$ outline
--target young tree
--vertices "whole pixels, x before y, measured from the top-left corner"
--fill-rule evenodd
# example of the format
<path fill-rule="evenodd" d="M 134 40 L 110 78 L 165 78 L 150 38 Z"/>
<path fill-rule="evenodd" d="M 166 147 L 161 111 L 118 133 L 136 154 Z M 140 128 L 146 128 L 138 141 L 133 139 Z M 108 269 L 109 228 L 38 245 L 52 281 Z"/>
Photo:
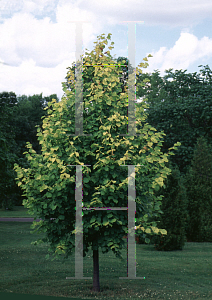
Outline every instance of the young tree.
<path fill-rule="evenodd" d="M 63 254 L 66 259 L 72 254 L 75 246 L 75 213 L 75 168 L 68 165 L 79 165 L 84 166 L 82 170 L 83 178 L 83 207 L 128 207 L 128 167 L 120 167 L 124 164 L 136 165 L 136 219 L 137 231 L 155 234 L 159 232 L 166 234 L 166 230 L 158 229 L 155 222 L 148 222 L 148 216 L 158 216 L 161 212 L 160 207 L 162 197 L 155 197 L 154 191 L 164 184 L 164 180 L 171 171 L 163 165 L 167 160 L 168 154 L 163 154 L 160 150 L 162 143 L 162 133 L 157 132 L 151 125 L 145 124 L 137 133 L 141 136 L 119 136 L 127 132 L 127 121 L 128 96 L 127 92 L 121 93 L 118 68 L 112 59 L 109 50 L 103 54 L 103 50 L 111 37 L 109 33 L 107 37 L 99 36 L 94 50 L 86 54 L 83 60 L 83 102 L 88 111 L 84 112 L 83 133 L 91 136 L 73 136 L 78 125 L 75 121 L 75 88 L 76 84 L 73 70 L 69 70 L 69 90 L 64 82 L 63 86 L 65 94 L 59 103 L 54 100 L 48 104 L 48 114 L 43 120 L 42 128 L 38 127 L 38 139 L 42 149 L 42 153 L 38 155 L 29 142 L 27 145 L 28 149 L 25 153 L 30 163 L 30 168 L 25 169 L 15 164 L 18 185 L 22 187 L 27 198 L 23 203 L 31 212 L 43 221 L 33 223 L 34 232 L 46 232 L 46 237 L 38 242 L 48 242 L 51 246 L 50 250 L 57 257 Z M 99 280 L 99 247 L 104 254 L 111 250 L 122 260 L 120 249 L 125 248 L 124 235 L 133 231 L 128 226 L 126 211 L 117 210 L 103 211 L 85 210 L 83 214 L 83 257 L 85 257 L 91 245 L 93 252 L 93 291 L 100 291 Z M 136 123 L 140 124 L 145 121 L 144 109 L 147 105 L 143 104 L 136 113 Z M 168 150 L 177 149 L 178 143 Z M 137 67 L 137 73 L 142 70 Z"/>

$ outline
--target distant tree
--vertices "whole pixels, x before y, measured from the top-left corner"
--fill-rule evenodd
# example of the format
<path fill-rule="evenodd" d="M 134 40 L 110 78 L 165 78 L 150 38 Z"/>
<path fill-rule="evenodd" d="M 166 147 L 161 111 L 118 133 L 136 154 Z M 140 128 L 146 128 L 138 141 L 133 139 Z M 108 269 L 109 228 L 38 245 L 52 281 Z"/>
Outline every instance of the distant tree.
<path fill-rule="evenodd" d="M 36 135 L 37 133 L 36 126 L 42 124 L 42 117 L 46 115 L 46 111 L 44 109 L 53 98 L 59 101 L 56 94 L 51 95 L 47 97 L 42 97 L 42 93 L 35 95 L 30 96 L 22 95 L 17 97 L 18 102 L 17 105 L 17 109 L 16 114 L 14 118 L 14 124 L 16 131 L 16 140 L 18 147 L 19 154 L 18 155 L 20 159 L 24 157 L 23 153 L 26 149 L 26 142 L 30 142 L 35 150 L 39 152 L 41 149 Z"/>
<path fill-rule="evenodd" d="M 26 149 L 26 142 L 31 142 L 34 148 L 38 151 L 40 150 L 36 134 L 36 125 L 41 125 L 42 122 L 41 117 L 47 113 L 44 109 L 53 98 L 59 100 L 55 94 L 43 98 L 42 94 L 38 95 L 28 96 L 23 95 L 17 97 L 14 92 L 2 92 L 0 95 L 0 197 L 0 205 L 5 208 L 12 209 L 14 205 L 19 205 L 22 203 L 21 190 L 15 183 L 15 179 L 16 175 L 13 169 L 14 163 L 18 163 L 23 167 L 30 167 L 23 153 Z"/>
<path fill-rule="evenodd" d="M 11 92 L 2 92 L 0 95 L 0 204 L 5 208 L 12 209 L 14 203 L 10 198 L 16 185 L 14 180 L 15 174 L 13 169 L 13 165 L 17 157 L 15 152 L 16 146 L 14 130 L 13 125 L 13 118 L 15 106 L 17 105 L 17 101 L 15 93 Z"/>
<path fill-rule="evenodd" d="M 166 236 L 162 235 L 164 234 L 153 237 L 151 240 L 154 244 L 155 249 L 159 251 L 169 251 L 182 250 L 185 244 L 186 240 L 186 234 L 189 222 L 188 206 L 188 202 L 184 178 L 180 173 L 178 166 L 176 164 L 175 166 L 169 161 L 167 165 L 172 171 L 165 181 L 165 187 L 161 188 L 157 193 L 157 195 L 163 195 L 163 199 L 161 209 L 163 211 L 163 215 L 161 215 L 157 218 L 151 220 L 159 222 L 160 226 L 164 227 L 168 231 Z"/>
<path fill-rule="evenodd" d="M 206 66 L 200 70 L 200 74 L 195 73 L 191 74 L 186 74 L 186 71 L 177 70 L 173 74 L 172 69 L 168 70 L 161 81 L 158 77 L 158 73 L 150 75 L 150 83 L 154 82 L 153 77 L 157 79 L 155 82 L 158 82 L 158 90 L 157 88 L 157 84 L 155 84 L 155 91 L 152 90 L 152 85 L 146 85 L 145 88 L 138 85 L 138 95 L 145 95 L 144 100 L 149 106 L 146 111 L 148 114 L 147 121 L 159 131 L 163 131 L 166 135 L 164 138 L 163 151 L 167 151 L 170 146 L 177 141 L 181 141 L 181 146 L 179 147 L 175 156 L 171 157 L 171 161 L 177 164 L 182 174 L 185 175 L 190 165 L 193 155 L 196 142 L 198 137 L 204 136 L 211 145 L 212 137 L 212 75 L 210 67 Z M 139 102 L 137 106 L 141 105 Z"/>
<path fill-rule="evenodd" d="M 190 221 L 188 230 L 187 234 L 190 241 L 197 242 L 212 242 L 212 147 L 207 144 L 207 140 L 204 137 L 198 138 L 197 143 L 195 147 L 194 154 L 191 164 L 191 166 L 186 175 L 186 185 L 189 204 L 188 209 L 190 217 Z"/>
<path fill-rule="evenodd" d="M 151 74 L 152 73 L 141 73 L 137 75 L 136 82 L 137 82 L 136 89 L 136 97 L 137 99 L 141 98 L 143 102 L 147 103 L 151 108 L 160 103 L 163 102 L 167 94 L 165 92 L 163 88 L 164 80 L 160 75 L 158 69 Z"/>

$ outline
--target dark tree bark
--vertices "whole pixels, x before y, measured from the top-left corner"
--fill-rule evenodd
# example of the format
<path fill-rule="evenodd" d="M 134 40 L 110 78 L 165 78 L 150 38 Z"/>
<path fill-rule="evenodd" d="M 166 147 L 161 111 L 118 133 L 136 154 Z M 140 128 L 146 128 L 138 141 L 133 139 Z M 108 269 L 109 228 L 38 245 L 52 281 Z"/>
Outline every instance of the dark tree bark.
<path fill-rule="evenodd" d="M 93 250 L 93 286 L 92 291 L 99 292 L 100 292 L 99 277 L 99 256 L 98 247 L 97 250 Z"/>

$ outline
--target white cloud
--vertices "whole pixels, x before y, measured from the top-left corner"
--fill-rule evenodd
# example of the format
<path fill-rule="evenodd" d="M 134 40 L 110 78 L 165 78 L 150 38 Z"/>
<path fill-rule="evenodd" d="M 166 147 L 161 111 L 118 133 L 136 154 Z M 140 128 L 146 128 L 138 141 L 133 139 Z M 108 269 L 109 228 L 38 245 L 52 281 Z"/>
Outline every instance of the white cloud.
<path fill-rule="evenodd" d="M 52 24 L 49 18 L 38 20 L 30 14 L 24 13 L 17 13 L 12 18 L 5 21 L 5 23 L 0 25 L 0 41 L 1 39 L 0 49 L 1 57 L 6 61 L 16 66 L 24 60 L 31 58 L 35 60 L 37 65 L 44 66 L 54 66 L 61 62 L 62 59 L 67 59 L 70 55 L 70 53 L 75 51 L 74 35 L 70 34 L 71 30 L 62 24 Z"/>
<path fill-rule="evenodd" d="M 166 47 L 162 47 L 157 51 L 150 52 L 154 57 L 149 59 L 149 67 L 147 68 L 147 72 L 151 72 L 155 69 L 159 69 L 161 71 L 161 75 L 164 73 L 165 69 L 173 68 L 174 70 L 178 69 L 186 69 L 196 61 L 203 58 L 207 58 L 212 55 L 212 40 L 207 37 L 204 37 L 198 40 L 196 36 L 190 33 L 186 32 L 181 32 L 181 35 L 172 48 L 168 49 Z"/>
<path fill-rule="evenodd" d="M 49 67 L 55 66 L 63 60 L 68 59 L 71 52 L 75 53 L 75 24 L 67 22 L 78 20 L 89 21 L 92 22 L 83 24 L 83 44 L 84 48 L 88 48 L 88 44 L 95 39 L 101 28 L 98 15 L 97 18 L 94 13 L 81 10 L 74 4 L 67 4 L 57 7 L 56 14 L 57 23 L 52 23 L 49 17 L 45 17 L 44 19 L 37 19 L 29 12 L 34 9 L 35 5 L 32 1 L 28 1 L 28 4 L 25 3 L 23 10 L 28 12 L 21 12 L 14 14 L 12 18 L 7 19 L 3 24 L 0 24 L 0 51 L 2 59 L 16 66 L 23 61 L 31 58 L 35 60 L 38 66 Z"/>
<path fill-rule="evenodd" d="M 96 40 L 96 36 L 101 28 L 99 20 L 100 16 L 95 16 L 94 13 L 81 10 L 74 4 L 59 5 L 55 11 L 57 23 L 51 22 L 50 18 L 46 17 L 42 19 L 38 19 L 30 13 L 38 8 L 30 1 L 24 5 L 22 12 L 15 13 L 11 18 L 6 19 L 4 23 L 0 25 L 0 49 L 1 61 L 9 64 L 10 66 L 0 64 L 0 89 L 22 94 L 28 94 L 41 93 L 46 94 L 57 93 L 60 98 L 63 94 L 61 84 L 65 79 L 67 71 L 67 67 L 71 66 L 75 58 L 75 53 L 76 49 L 75 42 L 75 24 L 68 23 L 68 21 L 90 20 L 91 24 L 83 24 L 83 47 L 89 49 L 89 42 Z"/>
<path fill-rule="evenodd" d="M 93 11 L 97 14 L 101 15 L 102 19 L 104 19 L 111 24 L 117 24 L 122 21 L 144 21 L 148 25 L 163 25 L 172 27 L 177 26 L 189 26 L 196 23 L 204 18 L 211 17 L 212 8 L 212 4 L 211 0 L 201 0 L 203 1 L 195 0 L 180 0 L 176 1 L 164 0 L 151 0 L 147 1 L 143 0 L 109 0 L 105 1 L 93 0 L 84 0 L 78 2 L 80 6 L 89 11 Z"/>
<path fill-rule="evenodd" d="M 44 13 L 48 13 L 54 10 L 56 5 L 58 1 L 54 0 L 5 0 L 1 0 L 0 3 L 0 21 L 5 20 L 5 19 L 14 15 L 14 13 L 20 12 L 23 13 L 33 13 L 37 15 L 41 15 Z"/>
<path fill-rule="evenodd" d="M 31 1 L 26 1 L 25 0 L 24 5 L 22 10 L 26 13 L 29 13 L 35 11 L 37 6 L 35 2 Z"/>
<path fill-rule="evenodd" d="M 56 6 L 64 6 L 68 4 L 77 7 L 82 11 L 85 10 L 89 13 L 93 13 L 100 16 L 104 20 L 106 16 L 112 22 L 117 22 L 127 20 L 144 20 L 150 24 L 165 24 L 176 25 L 176 24 L 185 26 L 186 25 L 181 23 L 188 23 L 194 21 L 211 16 L 212 6 L 211 0 L 180 0 L 176 1 L 164 0 L 151 0 L 147 1 L 143 0 L 109 0 L 105 1 L 93 0 L 77 0 L 73 1 L 67 0 L 0 0 L 0 9 L 1 13 L 16 12 L 22 10 L 22 12 L 33 12 L 35 13 L 49 11 L 47 12 L 54 11 Z"/>
<path fill-rule="evenodd" d="M 194 0 L 180 0 L 176 1 L 164 0 L 151 0 L 147 1 L 141 0 L 110 0 L 106 1 L 92 0 L 78 0 L 74 1 L 66 0 L 28 0 L 24 1 L 10 0 L 0 0 L 0 22 L 5 21 L 0 26 L 0 61 L 9 64 L 10 66 L 0 64 L 0 90 L 12 90 L 17 93 L 22 94 L 42 93 L 46 94 L 57 93 L 60 98 L 63 94 L 60 82 L 65 81 L 66 69 L 75 59 L 75 24 L 69 21 L 88 21 L 92 22 L 83 24 L 83 47 L 92 50 L 94 41 L 98 35 L 105 31 L 105 26 L 119 24 L 123 21 L 144 20 L 146 25 L 168 25 L 169 27 L 178 25 L 186 29 L 172 48 L 168 49 L 164 46 L 157 51 L 148 51 L 154 55 L 149 60 L 150 67 L 146 71 L 150 72 L 156 69 L 164 70 L 169 68 L 180 69 L 185 69 L 199 58 L 211 56 L 212 40 L 205 36 L 198 40 L 196 36 L 189 33 L 189 28 L 199 20 L 211 15 L 212 7 L 212 2 L 205 0 L 200 1 Z M 116 56 L 125 56 L 127 45 L 125 44 L 119 52 L 114 48 Z M 2 12 L 12 12 L 11 16 L 6 18 L 2 17 Z"/>
<path fill-rule="evenodd" d="M 43 92 L 43 96 L 48 96 L 51 94 L 56 93 L 60 98 L 63 94 L 61 82 L 64 82 L 67 70 L 70 60 L 65 60 L 60 64 L 53 68 L 48 68 L 40 67 L 36 66 L 36 62 L 32 59 L 23 61 L 19 67 L 15 67 L 0 65 L 0 78 L 3 78 L 7 73 L 8 79 L 4 81 L 0 80 L 0 91 L 14 91 L 18 95 L 28 95 L 39 94 Z"/>

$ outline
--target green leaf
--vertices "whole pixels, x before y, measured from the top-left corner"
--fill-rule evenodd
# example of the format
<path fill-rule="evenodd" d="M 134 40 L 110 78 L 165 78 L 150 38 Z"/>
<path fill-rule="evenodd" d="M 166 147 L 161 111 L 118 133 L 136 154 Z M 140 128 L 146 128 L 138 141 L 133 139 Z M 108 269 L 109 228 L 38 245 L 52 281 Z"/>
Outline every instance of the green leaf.
<path fill-rule="evenodd" d="M 114 216 L 112 215 L 114 214 L 110 213 L 108 215 L 107 213 L 107 218 L 110 218 Z"/>
<path fill-rule="evenodd" d="M 151 226 L 152 231 L 157 234 L 158 234 L 159 230 L 157 227 L 155 227 Z"/>
<path fill-rule="evenodd" d="M 96 220 L 96 219 L 95 215 L 93 215 L 90 221 L 90 224 L 94 223 Z"/>
<path fill-rule="evenodd" d="M 114 223 L 116 220 L 114 217 L 111 221 L 110 219 L 110 223 Z"/>
<path fill-rule="evenodd" d="M 167 231 L 164 229 L 159 229 L 160 231 L 163 235 L 167 235 Z"/>
<path fill-rule="evenodd" d="M 156 204 L 154 208 L 155 210 L 159 210 L 160 208 L 159 204 Z"/>
<path fill-rule="evenodd" d="M 151 229 L 149 228 L 148 228 L 144 231 L 147 233 L 151 233 Z"/>
<path fill-rule="evenodd" d="M 49 206 L 52 211 L 56 209 L 57 208 L 57 204 L 50 203 L 50 206 Z"/>
<path fill-rule="evenodd" d="M 83 183 L 88 183 L 90 181 L 89 177 L 83 177 Z"/>
<path fill-rule="evenodd" d="M 109 221 L 105 219 L 104 218 L 103 225 L 104 226 L 105 226 L 109 225 Z"/>
<path fill-rule="evenodd" d="M 40 192 L 43 192 L 47 187 L 44 183 L 40 188 Z"/>
<path fill-rule="evenodd" d="M 145 238 L 145 243 L 149 244 L 150 243 L 150 239 L 149 238 Z"/>
<path fill-rule="evenodd" d="M 113 245 L 113 242 L 110 242 L 106 245 L 109 246 Z"/>

